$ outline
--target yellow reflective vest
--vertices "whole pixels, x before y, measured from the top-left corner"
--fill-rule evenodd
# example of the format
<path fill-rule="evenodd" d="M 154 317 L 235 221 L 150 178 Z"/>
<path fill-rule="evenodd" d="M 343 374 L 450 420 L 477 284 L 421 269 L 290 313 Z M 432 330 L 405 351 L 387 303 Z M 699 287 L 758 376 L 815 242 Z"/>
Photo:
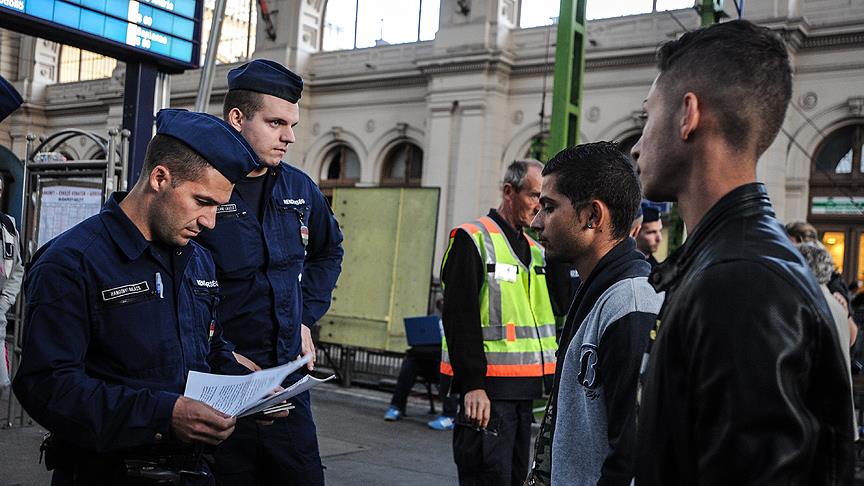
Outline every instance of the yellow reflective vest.
<path fill-rule="evenodd" d="M 486 267 L 486 278 L 480 290 L 480 318 L 482 329 L 484 350 L 487 362 L 486 377 L 541 377 L 555 372 L 555 353 L 557 349 L 555 320 L 552 309 L 545 277 L 545 261 L 543 248 L 535 241 L 526 235 L 531 250 L 531 266 L 527 269 L 513 251 L 501 228 L 489 217 L 483 217 L 476 221 L 460 225 L 451 232 L 449 245 L 441 266 L 446 263 L 456 233 L 461 230 L 467 232 L 475 243 L 478 252 Z M 454 376 L 445 338 L 442 344 L 441 374 Z"/>

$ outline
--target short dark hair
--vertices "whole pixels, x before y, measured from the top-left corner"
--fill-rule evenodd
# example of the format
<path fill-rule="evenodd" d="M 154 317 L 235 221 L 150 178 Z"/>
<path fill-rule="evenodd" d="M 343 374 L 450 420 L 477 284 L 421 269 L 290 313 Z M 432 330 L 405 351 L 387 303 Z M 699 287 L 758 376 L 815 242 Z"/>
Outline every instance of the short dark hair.
<path fill-rule="evenodd" d="M 694 92 L 704 104 L 718 119 L 721 132 L 728 145 L 740 151 L 754 146 L 758 157 L 768 148 L 781 128 L 792 91 L 791 70 L 788 54 L 782 39 L 767 28 L 742 20 L 735 20 L 688 32 L 678 39 L 664 43 L 657 52 L 658 65 L 660 72 L 658 83 L 674 98 L 679 98 L 687 92 Z"/>
<path fill-rule="evenodd" d="M 543 168 L 543 164 L 537 160 L 531 159 L 525 159 L 523 160 L 514 160 L 507 168 L 503 180 L 503 184 L 510 184 L 516 192 L 520 192 L 523 186 L 528 171 L 531 166 L 535 166 L 542 170 Z"/>
<path fill-rule="evenodd" d="M 145 156 L 143 167 L 139 180 L 147 177 L 157 165 L 162 165 L 168 168 L 172 176 L 172 187 L 184 181 L 192 181 L 198 179 L 204 169 L 211 166 L 207 160 L 187 145 L 174 137 L 162 134 L 158 134 L 149 142 Z"/>
<path fill-rule="evenodd" d="M 261 93 L 255 91 L 239 89 L 235 89 L 227 91 L 223 104 L 223 119 L 227 120 L 229 112 L 235 107 L 239 109 L 245 117 L 250 119 L 254 117 L 257 112 L 261 110 L 263 106 L 263 102 Z"/>
<path fill-rule="evenodd" d="M 639 178 L 630 159 L 612 142 L 601 141 L 573 146 L 558 153 L 547 163 L 542 172 L 543 176 L 558 174 L 555 190 L 568 198 L 575 209 L 579 210 L 591 200 L 597 199 L 605 203 L 611 214 L 612 237 L 618 239 L 626 237 L 637 214 L 641 203 L 641 186 Z"/>

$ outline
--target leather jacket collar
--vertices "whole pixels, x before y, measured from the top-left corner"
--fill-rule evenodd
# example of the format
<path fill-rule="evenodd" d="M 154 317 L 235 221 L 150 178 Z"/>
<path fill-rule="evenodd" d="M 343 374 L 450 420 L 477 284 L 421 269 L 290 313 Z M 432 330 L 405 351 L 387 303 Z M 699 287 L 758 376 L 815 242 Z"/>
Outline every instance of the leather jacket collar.
<path fill-rule="evenodd" d="M 761 214 L 774 217 L 774 213 L 764 184 L 756 182 L 739 186 L 722 197 L 706 214 L 690 235 L 684 244 L 664 261 L 656 266 L 649 277 L 649 281 L 658 292 L 669 290 L 692 263 L 698 255 L 703 254 L 710 246 L 715 234 L 732 218 L 750 216 Z"/>

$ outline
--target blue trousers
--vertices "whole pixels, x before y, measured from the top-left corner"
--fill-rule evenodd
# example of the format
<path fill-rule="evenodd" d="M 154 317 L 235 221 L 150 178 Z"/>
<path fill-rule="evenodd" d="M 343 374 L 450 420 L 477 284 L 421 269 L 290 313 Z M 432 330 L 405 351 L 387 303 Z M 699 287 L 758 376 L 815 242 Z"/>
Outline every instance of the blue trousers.
<path fill-rule="evenodd" d="M 305 392 L 289 400 L 295 406 L 287 417 L 274 420 L 271 425 L 262 425 L 250 418 L 239 419 L 232 435 L 217 448 L 213 468 L 217 486 L 268 485 L 324 486 L 323 466 L 320 457 L 316 429 L 313 419 L 309 393 Z"/>

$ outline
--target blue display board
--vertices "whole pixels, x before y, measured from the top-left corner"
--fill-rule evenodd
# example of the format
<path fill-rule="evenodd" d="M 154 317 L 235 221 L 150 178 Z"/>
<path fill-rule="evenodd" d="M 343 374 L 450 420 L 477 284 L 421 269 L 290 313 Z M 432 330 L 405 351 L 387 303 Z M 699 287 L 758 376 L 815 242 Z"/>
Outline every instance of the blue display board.
<path fill-rule="evenodd" d="M 0 0 L 0 26 L 101 53 L 123 60 L 148 60 L 171 70 L 199 67 L 202 0 Z"/>

